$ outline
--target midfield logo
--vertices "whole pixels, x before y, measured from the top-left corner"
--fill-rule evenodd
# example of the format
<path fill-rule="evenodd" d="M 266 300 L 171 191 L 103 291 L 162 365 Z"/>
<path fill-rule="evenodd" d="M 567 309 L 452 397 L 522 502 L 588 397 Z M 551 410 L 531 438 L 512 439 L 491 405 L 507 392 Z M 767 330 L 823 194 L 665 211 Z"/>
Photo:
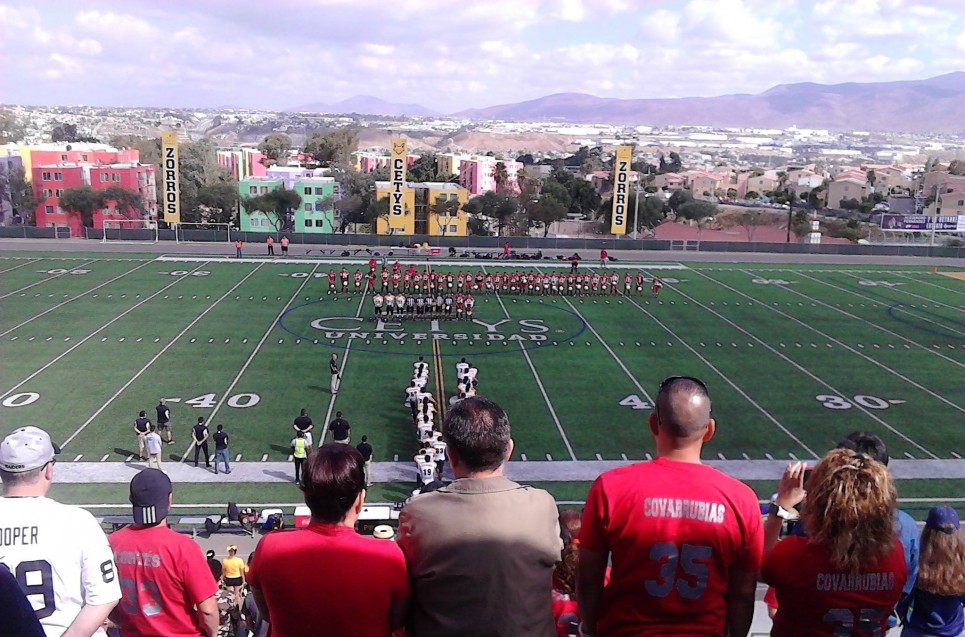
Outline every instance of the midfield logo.
<path fill-rule="evenodd" d="M 378 319 L 370 331 L 363 328 L 368 319 L 354 317 L 327 317 L 313 320 L 310 324 L 312 328 L 323 331 L 326 339 L 346 339 L 417 340 L 496 341 L 546 341 L 550 329 L 542 319 L 531 319 L 517 320 L 505 319 L 492 323 L 476 319 L 454 323 L 449 323 L 437 320 L 421 321 L 414 324 L 390 321 Z"/>

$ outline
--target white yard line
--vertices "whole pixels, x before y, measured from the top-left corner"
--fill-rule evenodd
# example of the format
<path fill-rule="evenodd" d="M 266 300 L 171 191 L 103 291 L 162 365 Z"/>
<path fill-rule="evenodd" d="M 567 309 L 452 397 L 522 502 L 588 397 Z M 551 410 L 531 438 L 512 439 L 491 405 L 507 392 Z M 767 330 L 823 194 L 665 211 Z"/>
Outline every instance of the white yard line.
<path fill-rule="evenodd" d="M 695 298 L 683 292 L 678 287 L 674 290 L 683 297 L 700 307 L 759 343 L 763 347 L 838 396 L 846 395 L 826 381 L 782 353 L 755 335 L 716 311 L 702 303 Z M 939 459 L 939 457 L 861 405 L 855 404 L 855 408 L 908 443 L 932 458 Z M 707 279 L 706 275 L 700 274 Z"/>
<path fill-rule="evenodd" d="M 59 274 L 54 275 L 42 280 L 5 294 L 0 295 L 0 300 L 4 299 L 17 294 L 34 287 L 69 274 L 69 271 L 76 268 L 70 268 Z M 99 261 L 99 259 L 95 259 L 82 264 L 77 268 L 81 268 L 90 265 Z"/>
<path fill-rule="evenodd" d="M 650 395 L 640 384 L 608 344 L 599 334 L 589 321 L 586 320 L 583 316 L 564 294 L 559 296 L 564 300 L 575 314 L 582 320 L 587 327 L 610 354 L 611 356 L 624 372 L 638 390 L 651 405 L 655 405 L 654 400 Z M 543 272 L 537 268 L 538 271 Z"/>
<path fill-rule="evenodd" d="M 816 299 L 811 299 L 815 302 L 822 306 L 861 322 L 867 326 L 876 329 L 940 358 L 959 367 L 965 368 L 965 364 L 948 357 L 914 340 L 910 339 L 888 329 L 850 313 L 846 311 L 823 302 Z M 857 296 L 871 302 L 882 304 L 881 301 L 864 296 L 859 293 L 848 290 L 827 282 L 802 274 L 803 277 L 821 284 L 843 292 Z"/>
<path fill-rule="evenodd" d="M 148 261 L 124 273 L 97 286 L 55 305 L 11 328 L 1 333 L 0 337 L 3 337 L 36 319 L 41 317 L 65 305 L 83 297 L 120 279 L 151 263 L 151 261 Z"/>
<path fill-rule="evenodd" d="M 853 348 L 832 336 L 787 313 L 775 308 L 760 300 L 720 281 L 709 278 L 707 279 L 747 299 L 757 303 L 771 311 L 813 332 L 895 376 L 917 389 L 926 393 L 938 400 L 959 411 L 965 413 L 965 408 L 961 407 L 881 362 Z M 806 294 L 793 289 L 789 286 L 779 286 L 785 290 L 812 301 L 816 300 Z M 752 273 L 744 271 L 750 276 L 757 276 Z"/>
<path fill-rule="evenodd" d="M 8 396 L 25 384 L 68 355 L 76 349 L 107 328 L 128 314 L 161 294 L 168 289 L 191 276 L 193 272 L 199 270 L 203 265 L 203 263 L 187 274 L 178 278 L 133 306 L 118 315 L 72 346 L 10 389 L 0 395 L 0 400 Z"/>
<path fill-rule="evenodd" d="M 325 418 L 323 422 L 321 436 L 315 446 L 320 446 L 324 444 L 337 395 L 333 394 L 330 399 Z M 354 340 L 349 338 L 343 350 L 339 372 L 340 377 L 344 374 L 351 347 Z M 356 318 L 361 316 L 363 305 L 368 292 L 367 285 L 362 291 L 358 307 L 356 313 Z"/>
<path fill-rule="evenodd" d="M 521 341 L 517 342 L 533 375 L 542 396 L 571 459 L 575 461 L 577 458 L 571 444 L 566 435 L 560 420 L 551 402 L 539 375 L 526 348 Z M 505 318 L 510 319 L 510 315 L 500 295 L 496 293 L 496 298 L 503 311 Z M 485 266 L 482 271 L 486 271 Z"/>
<path fill-rule="evenodd" d="M 934 283 L 934 282 L 910 276 L 905 273 L 901 273 L 895 272 L 894 274 L 900 277 L 914 282 L 923 285 L 936 288 L 960 296 L 965 296 L 965 292 Z M 955 280 L 945 276 L 932 274 L 926 276 L 933 277 L 939 276 L 940 278 L 936 280 L 948 281 L 956 281 Z"/>
<path fill-rule="evenodd" d="M 951 306 L 928 297 L 921 296 L 910 291 L 909 289 L 900 287 L 886 287 L 885 289 L 893 291 L 897 293 L 907 295 L 932 304 L 959 312 L 965 313 L 965 310 L 960 307 Z M 863 280 L 867 281 L 867 277 L 863 277 L 853 274 L 848 275 L 859 281 Z"/>
<path fill-rule="evenodd" d="M 258 266 L 240 280 L 210 305 L 187 325 L 159 351 L 137 372 L 126 382 L 99 408 L 61 444 L 61 448 L 65 447 L 71 442 L 85 429 L 131 385 L 173 346 L 195 325 L 229 295 L 258 271 L 262 266 Z"/>
<path fill-rule="evenodd" d="M 632 297 L 627 296 L 623 298 L 636 307 L 658 325 L 671 335 L 719 376 L 725 382 L 753 406 L 766 418 L 786 435 L 815 458 L 821 457 L 779 421 L 768 411 L 737 385 L 726 375 L 669 327 L 650 312 L 637 303 Z"/>
<path fill-rule="evenodd" d="M 43 259 L 32 259 L 13 267 L 1 270 L 0 269 L 0 274 L 2 274 L 33 264 L 40 262 Z M 4 258 L 9 258 L 8 256 Z"/>
<path fill-rule="evenodd" d="M 220 398 L 206 420 L 208 422 L 213 422 L 216 415 L 226 401 L 244 373 L 256 356 L 260 349 L 266 341 L 280 319 L 297 298 L 308 281 L 312 280 L 317 267 L 312 269 L 310 275 L 304 278 L 299 286 L 285 305 L 271 323 L 241 368 Z M 188 444 L 181 458 L 181 462 L 184 462 L 193 448 L 193 442 Z"/>

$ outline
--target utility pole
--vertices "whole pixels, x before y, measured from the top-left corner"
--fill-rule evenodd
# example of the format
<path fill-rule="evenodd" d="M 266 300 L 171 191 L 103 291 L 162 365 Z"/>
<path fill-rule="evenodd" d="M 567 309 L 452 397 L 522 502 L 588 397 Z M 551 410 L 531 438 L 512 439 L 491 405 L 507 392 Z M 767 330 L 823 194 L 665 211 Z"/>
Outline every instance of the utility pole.
<path fill-rule="evenodd" d="M 633 226 L 632 239 L 637 241 L 638 235 L 637 229 L 638 227 L 638 221 L 639 199 L 640 194 L 639 173 L 635 186 L 635 200 L 633 222 Z"/>
<path fill-rule="evenodd" d="M 788 206 L 788 216 L 786 238 L 786 243 L 791 243 L 791 226 L 792 222 L 794 205 L 791 197 L 791 193 L 787 187 L 785 190 Z"/>

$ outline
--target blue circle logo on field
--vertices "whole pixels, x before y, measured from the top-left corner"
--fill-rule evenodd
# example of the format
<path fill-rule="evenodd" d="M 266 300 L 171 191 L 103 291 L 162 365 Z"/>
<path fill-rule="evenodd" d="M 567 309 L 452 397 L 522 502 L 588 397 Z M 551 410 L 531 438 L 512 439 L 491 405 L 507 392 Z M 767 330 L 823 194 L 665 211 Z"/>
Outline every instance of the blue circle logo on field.
<path fill-rule="evenodd" d="M 564 343 L 580 336 L 588 326 L 577 313 L 565 308 L 544 305 L 539 308 L 539 316 L 534 318 L 513 317 L 496 319 L 475 317 L 471 320 L 420 319 L 392 317 L 375 319 L 371 316 L 325 316 L 321 308 L 336 303 L 325 299 L 306 303 L 289 309 L 279 317 L 278 324 L 282 329 L 300 339 L 332 349 L 342 349 L 352 340 L 352 351 L 367 351 L 379 353 L 411 355 L 411 349 L 398 347 L 404 343 L 421 347 L 433 341 L 456 346 L 453 350 L 443 350 L 442 356 L 466 356 L 466 350 L 460 350 L 458 346 L 483 346 L 493 344 L 517 345 L 516 347 L 482 351 L 476 350 L 473 355 L 483 355 L 512 353 L 522 349 L 535 349 L 554 342 Z"/>

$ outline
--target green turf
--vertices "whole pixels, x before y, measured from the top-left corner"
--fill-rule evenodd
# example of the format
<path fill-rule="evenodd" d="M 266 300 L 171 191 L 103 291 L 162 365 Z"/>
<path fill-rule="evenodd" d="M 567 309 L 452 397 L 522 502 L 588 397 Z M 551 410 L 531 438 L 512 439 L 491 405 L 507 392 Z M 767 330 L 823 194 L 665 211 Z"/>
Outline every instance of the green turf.
<path fill-rule="evenodd" d="M 608 459 L 641 459 L 654 450 L 645 422 L 659 380 L 670 374 L 695 374 L 710 385 L 718 431 L 704 455 L 729 459 L 813 457 L 855 428 L 876 432 L 885 439 L 894 458 L 949 458 L 964 454 L 962 370 L 965 364 L 965 282 L 930 273 L 930 267 L 797 265 L 695 263 L 682 270 L 642 270 L 672 280 L 660 295 L 604 298 L 477 297 L 476 317 L 482 324 L 438 323 L 446 395 L 455 390 L 454 362 L 465 356 L 480 369 L 480 391 L 506 407 L 514 429 L 515 459 Z M 122 460 L 132 453 L 131 422 L 141 408 L 152 412 L 158 397 L 172 398 L 176 444 L 164 450 L 175 461 L 186 451 L 188 429 L 199 416 L 225 425 L 231 435 L 231 460 L 286 460 L 293 418 L 303 406 L 314 416 L 318 436 L 331 409 L 344 411 L 356 435 L 369 434 L 378 460 L 407 459 L 414 452 L 414 432 L 401 399 L 416 355 L 431 355 L 432 324 L 379 327 L 370 320 L 371 304 L 355 293 L 329 295 L 323 274 L 331 265 L 313 263 L 161 262 L 148 255 L 58 254 L 56 258 L 8 252 L 0 261 L 0 393 L 0 433 L 28 423 L 45 426 L 64 447 L 66 461 Z M 332 401 L 326 362 L 333 351 L 346 358 L 341 393 Z M 272 501 L 275 485 L 257 486 L 261 501 Z"/>

